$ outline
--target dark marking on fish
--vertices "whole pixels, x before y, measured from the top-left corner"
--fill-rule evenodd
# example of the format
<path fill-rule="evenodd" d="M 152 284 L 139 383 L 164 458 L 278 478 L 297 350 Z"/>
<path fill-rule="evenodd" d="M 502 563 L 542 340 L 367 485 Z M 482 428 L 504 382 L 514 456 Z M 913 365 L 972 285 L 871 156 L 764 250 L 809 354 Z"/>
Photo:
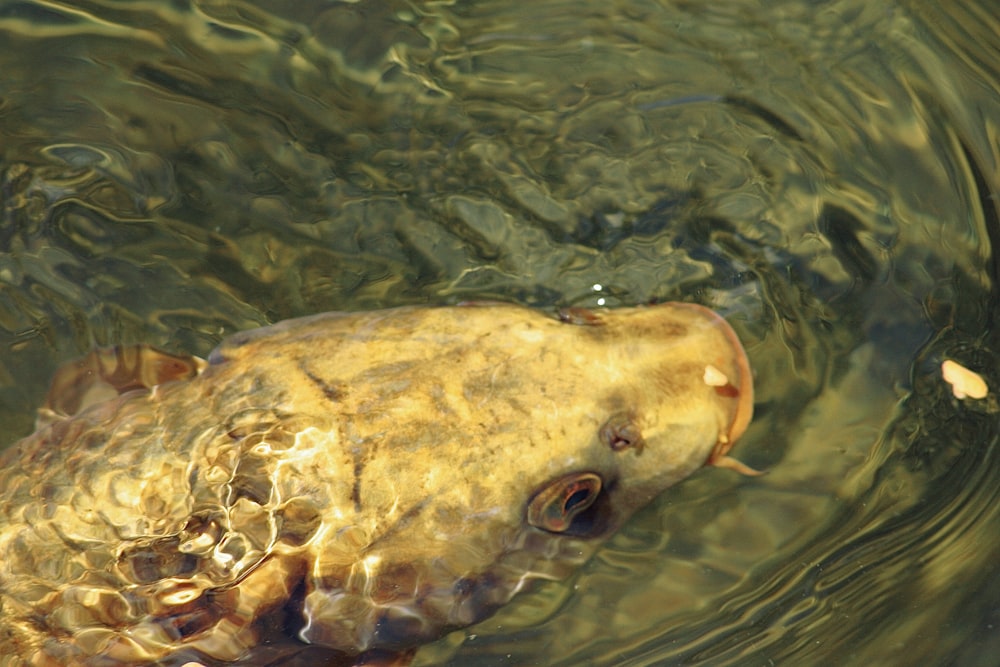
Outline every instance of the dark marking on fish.
<path fill-rule="evenodd" d="M 601 405 L 605 407 L 609 414 L 624 414 L 631 415 L 632 411 L 630 407 L 632 403 L 621 390 L 616 389 L 605 393 L 601 398 Z"/>
<path fill-rule="evenodd" d="M 694 375 L 703 376 L 703 365 L 680 362 L 675 364 L 666 364 L 659 368 L 652 376 L 650 384 L 667 399 L 682 396 L 687 389 L 687 385 L 680 379 Z"/>
<path fill-rule="evenodd" d="M 428 497 L 410 507 L 383 532 L 372 539 L 367 549 L 373 548 L 381 541 L 386 539 L 399 532 L 405 530 L 422 511 L 433 501 L 433 497 Z"/>
<path fill-rule="evenodd" d="M 332 384 L 311 372 L 305 365 L 300 363 L 300 368 L 305 375 L 320 391 L 326 399 L 332 402 L 337 402 L 341 401 L 346 393 L 342 384 Z"/>
<path fill-rule="evenodd" d="M 364 460 L 356 450 L 353 459 L 353 481 L 351 499 L 356 512 L 360 512 L 362 508 L 361 497 L 361 477 L 364 467 Z"/>

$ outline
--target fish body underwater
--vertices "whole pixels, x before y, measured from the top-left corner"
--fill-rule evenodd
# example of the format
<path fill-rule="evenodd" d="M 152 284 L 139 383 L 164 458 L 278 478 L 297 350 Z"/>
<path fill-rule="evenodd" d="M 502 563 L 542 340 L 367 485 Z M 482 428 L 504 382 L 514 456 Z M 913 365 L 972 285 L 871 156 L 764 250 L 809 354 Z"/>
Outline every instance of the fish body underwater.
<path fill-rule="evenodd" d="M 489 616 L 534 579 L 564 578 L 628 517 L 668 487 L 707 464 L 740 466 L 725 454 L 751 420 L 753 393 L 748 360 L 734 332 L 722 318 L 701 306 L 677 303 L 606 311 L 567 310 L 558 318 L 518 306 L 492 303 L 316 315 L 232 335 L 204 361 L 139 346 L 97 351 L 58 372 L 36 432 L 2 453 L 0 471 L 0 665 L 403 664 L 419 645 Z"/>

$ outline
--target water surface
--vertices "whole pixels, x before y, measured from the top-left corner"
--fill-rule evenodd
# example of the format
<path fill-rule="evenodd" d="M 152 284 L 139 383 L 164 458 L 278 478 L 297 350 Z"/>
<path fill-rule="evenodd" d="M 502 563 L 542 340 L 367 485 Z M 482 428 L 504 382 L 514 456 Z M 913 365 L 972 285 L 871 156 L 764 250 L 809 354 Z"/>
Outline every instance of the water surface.
<path fill-rule="evenodd" d="M 996 664 L 999 589 L 997 398 L 958 401 L 940 377 L 940 363 L 953 358 L 1000 387 L 995 327 L 1000 139 L 1000 13 L 992 2 L 689 2 L 445 2 L 0 1 L 0 198 L 0 411 L 5 445 L 28 432 L 52 370 L 96 345 L 143 341 L 204 356 L 226 333 L 319 311 L 495 298 L 539 306 L 617 306 L 681 298 L 724 311 L 746 342 L 756 371 L 758 417 L 736 453 L 768 474 L 754 479 L 712 469 L 667 493 L 629 525 L 572 581 L 542 586 L 476 628 L 454 633 L 419 653 L 416 664 L 901 664 Z"/>

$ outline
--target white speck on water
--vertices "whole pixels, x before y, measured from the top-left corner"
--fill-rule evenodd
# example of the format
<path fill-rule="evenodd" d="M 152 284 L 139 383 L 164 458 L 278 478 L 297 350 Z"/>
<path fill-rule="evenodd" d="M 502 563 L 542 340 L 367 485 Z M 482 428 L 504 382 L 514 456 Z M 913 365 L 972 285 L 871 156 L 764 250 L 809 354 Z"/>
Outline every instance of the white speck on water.
<path fill-rule="evenodd" d="M 945 360 L 941 365 L 941 371 L 944 381 L 951 385 L 954 396 L 959 399 L 967 398 L 978 399 L 986 398 L 988 391 L 988 387 L 984 379 L 978 374 L 951 360 Z"/>

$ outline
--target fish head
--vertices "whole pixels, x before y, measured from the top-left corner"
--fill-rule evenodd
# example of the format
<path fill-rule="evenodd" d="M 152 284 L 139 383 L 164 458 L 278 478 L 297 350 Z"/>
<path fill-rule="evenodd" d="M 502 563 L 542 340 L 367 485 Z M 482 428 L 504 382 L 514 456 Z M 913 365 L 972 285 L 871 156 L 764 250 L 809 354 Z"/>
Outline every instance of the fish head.
<path fill-rule="evenodd" d="M 577 348 L 588 351 L 589 359 L 579 356 L 581 384 L 591 388 L 578 420 L 579 437 L 582 441 L 598 419 L 600 426 L 584 449 L 595 464 L 592 478 L 569 474 L 541 488 L 529 505 L 528 522 L 545 531 L 582 531 L 599 537 L 612 531 L 636 511 L 665 490 L 705 465 L 729 464 L 727 454 L 749 425 L 753 410 L 753 384 L 747 355 L 730 325 L 712 310 L 693 304 L 671 303 L 657 306 L 616 310 L 600 314 L 597 322 L 584 324 L 579 334 L 588 341 Z M 558 460 L 569 469 L 575 458 L 570 447 Z M 605 505 L 602 513 L 583 506 L 592 498 L 599 511 Z"/>

